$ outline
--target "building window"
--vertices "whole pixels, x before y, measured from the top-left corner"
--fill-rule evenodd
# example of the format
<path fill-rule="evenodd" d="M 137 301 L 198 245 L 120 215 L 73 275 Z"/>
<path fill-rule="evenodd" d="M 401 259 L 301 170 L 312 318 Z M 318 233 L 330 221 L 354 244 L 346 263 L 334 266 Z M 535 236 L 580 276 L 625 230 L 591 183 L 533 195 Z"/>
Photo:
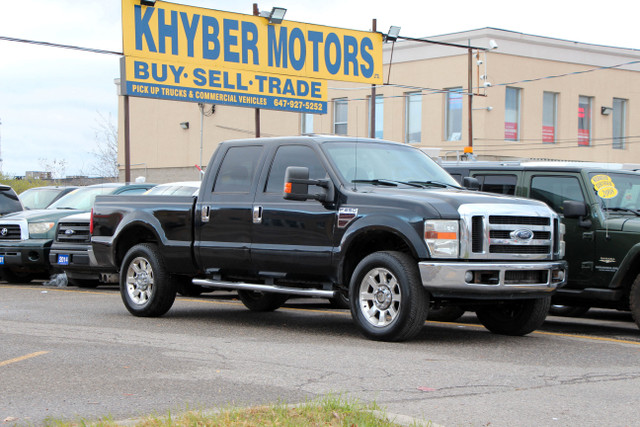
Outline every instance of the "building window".
<path fill-rule="evenodd" d="M 421 128 L 422 106 L 422 96 L 421 92 L 405 93 L 405 114 L 406 118 L 405 127 L 405 142 L 410 143 L 419 143 L 421 140 Z"/>
<path fill-rule="evenodd" d="M 384 99 L 382 95 L 376 95 L 375 100 L 375 121 L 374 138 L 383 139 L 384 114 Z M 369 134 L 371 127 L 371 97 L 369 97 L 369 111 L 368 118 L 369 116 L 367 134 Z"/>
<path fill-rule="evenodd" d="M 334 104 L 334 134 L 341 135 L 347 135 L 347 127 L 348 107 L 348 103 L 347 98 L 342 98 L 333 100 Z"/>
<path fill-rule="evenodd" d="M 520 120 L 521 98 L 521 89 L 519 88 L 507 87 L 505 97 L 505 140 L 510 141 L 518 141 L 520 137 Z"/>
<path fill-rule="evenodd" d="M 302 113 L 301 116 L 301 134 L 311 134 L 314 132 L 313 129 L 313 121 L 314 115 L 312 114 L 306 113 Z"/>
<path fill-rule="evenodd" d="M 593 97 L 579 96 L 578 121 L 578 145 L 583 146 L 587 146 L 591 145 L 591 131 L 592 109 Z"/>
<path fill-rule="evenodd" d="M 627 99 L 613 98 L 613 110 L 612 114 L 613 124 L 613 135 L 612 147 L 615 149 L 624 149 L 626 144 L 626 131 Z"/>
<path fill-rule="evenodd" d="M 550 92 L 544 92 L 543 97 L 543 110 L 542 133 L 542 139 L 544 143 L 556 143 L 557 116 L 557 111 L 558 93 Z"/>
<path fill-rule="evenodd" d="M 445 115 L 446 141 L 460 141 L 462 132 L 462 116 L 463 102 L 462 87 L 453 88 L 447 89 L 446 98 Z"/>

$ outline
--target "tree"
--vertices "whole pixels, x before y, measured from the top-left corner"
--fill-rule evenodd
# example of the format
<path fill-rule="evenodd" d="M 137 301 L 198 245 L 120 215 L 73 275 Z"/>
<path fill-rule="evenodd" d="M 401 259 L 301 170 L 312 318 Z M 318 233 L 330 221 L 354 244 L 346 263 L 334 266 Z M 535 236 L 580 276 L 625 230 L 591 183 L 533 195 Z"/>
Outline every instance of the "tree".
<path fill-rule="evenodd" d="M 46 158 L 39 158 L 38 160 L 41 168 L 44 172 L 48 172 L 51 174 L 51 178 L 56 179 L 60 179 L 65 177 L 65 175 L 67 164 L 67 160 L 63 159 L 54 159 L 50 161 Z"/>
<path fill-rule="evenodd" d="M 93 168 L 95 175 L 103 177 L 118 177 L 118 161 L 117 157 L 118 151 L 118 134 L 116 125 L 114 124 L 110 114 L 106 117 L 98 112 L 99 118 L 96 120 L 97 126 L 94 130 L 95 134 L 96 146 L 92 153 L 96 159 Z"/>

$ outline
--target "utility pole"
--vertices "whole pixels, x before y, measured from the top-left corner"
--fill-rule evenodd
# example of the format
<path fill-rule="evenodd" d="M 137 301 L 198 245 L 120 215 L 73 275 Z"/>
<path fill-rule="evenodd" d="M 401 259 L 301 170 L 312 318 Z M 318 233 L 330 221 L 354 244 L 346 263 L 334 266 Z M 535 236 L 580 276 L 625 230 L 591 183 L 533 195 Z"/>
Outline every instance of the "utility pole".
<path fill-rule="evenodd" d="M 468 49 L 468 146 L 470 150 L 472 150 L 473 144 L 473 124 L 472 115 L 473 91 L 472 65 L 473 57 L 472 49 L 470 46 Z"/>
<path fill-rule="evenodd" d="M 377 85 L 373 84 L 371 89 L 370 110 L 370 127 L 369 138 L 375 138 L 376 118 L 376 86 Z M 372 23 L 372 32 L 376 33 L 377 27 L 377 20 L 373 18 Z"/>
<path fill-rule="evenodd" d="M 255 112 L 255 134 L 256 138 L 260 138 L 260 109 L 256 107 Z M 258 4 L 254 2 L 253 7 L 253 15 L 255 16 L 259 16 L 259 11 Z"/>

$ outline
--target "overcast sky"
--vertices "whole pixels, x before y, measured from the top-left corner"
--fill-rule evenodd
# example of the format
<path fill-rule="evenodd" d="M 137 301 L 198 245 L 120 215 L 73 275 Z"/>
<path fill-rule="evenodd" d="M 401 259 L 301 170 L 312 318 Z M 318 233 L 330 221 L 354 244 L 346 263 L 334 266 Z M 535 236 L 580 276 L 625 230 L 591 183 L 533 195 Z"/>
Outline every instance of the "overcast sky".
<path fill-rule="evenodd" d="M 117 97 L 114 79 L 119 77 L 118 56 L 88 53 L 30 45 L 0 40 L 0 145 L 3 174 L 22 175 L 29 170 L 42 170 L 44 164 L 62 160 L 67 162 L 66 175 L 92 174 L 96 136 L 101 116 L 117 121 Z M 588 0 L 577 2 L 553 0 L 523 1 L 505 0 L 495 1 L 459 0 L 453 1 L 413 0 L 409 1 L 355 0 L 279 0 L 273 3 L 258 2 L 261 10 L 270 10 L 274 5 L 287 8 L 287 20 L 367 31 L 371 29 L 372 18 L 377 18 L 379 31 L 386 32 L 390 25 L 402 26 L 401 34 L 410 37 L 425 37 L 485 27 L 493 27 L 531 34 L 596 44 L 640 49 L 640 0 L 614 0 L 607 2 Z M 26 39 L 122 52 L 121 0 L 0 0 L 0 36 Z M 176 3 L 240 13 L 251 14 L 254 1 L 236 0 L 183 0 Z"/>

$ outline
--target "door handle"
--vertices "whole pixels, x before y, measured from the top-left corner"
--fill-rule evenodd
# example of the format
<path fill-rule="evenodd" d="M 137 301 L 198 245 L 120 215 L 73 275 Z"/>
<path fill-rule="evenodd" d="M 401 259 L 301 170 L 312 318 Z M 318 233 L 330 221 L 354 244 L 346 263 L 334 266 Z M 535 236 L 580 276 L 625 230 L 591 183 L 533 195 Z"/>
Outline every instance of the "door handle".
<path fill-rule="evenodd" d="M 262 218 L 263 210 L 262 206 L 254 206 L 253 209 L 253 223 L 255 224 L 259 224 L 262 222 Z"/>
<path fill-rule="evenodd" d="M 201 222 L 204 223 L 205 223 L 209 222 L 210 216 L 210 206 L 206 205 L 203 205 L 201 208 Z"/>

